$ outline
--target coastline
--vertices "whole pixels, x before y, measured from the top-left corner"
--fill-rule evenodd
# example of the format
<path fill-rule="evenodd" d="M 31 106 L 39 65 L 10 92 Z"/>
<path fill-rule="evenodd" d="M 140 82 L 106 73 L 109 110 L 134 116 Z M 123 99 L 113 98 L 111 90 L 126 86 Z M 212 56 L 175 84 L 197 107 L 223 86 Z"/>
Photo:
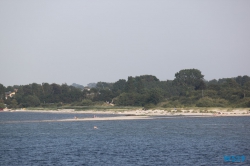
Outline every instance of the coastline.
<path fill-rule="evenodd" d="M 19 112 L 23 113 L 27 112 L 34 113 L 45 113 L 66 114 L 72 114 L 72 118 L 63 119 L 43 120 L 36 120 L 14 121 L 7 121 L 3 123 L 17 123 L 50 122 L 65 122 L 98 121 L 105 121 L 128 120 L 139 120 L 162 119 L 185 118 L 206 118 L 229 117 L 241 117 L 245 116 L 250 117 L 250 110 L 246 108 L 242 109 L 215 109 L 201 110 L 198 113 L 197 110 L 174 109 L 170 110 L 141 110 L 143 109 L 137 110 L 120 111 L 110 110 L 98 110 L 76 111 L 73 109 L 69 109 L 47 110 L 6 110 L 0 112 L 8 112 L 12 113 Z M 83 114 L 92 114 L 92 117 L 82 117 Z M 103 114 L 111 116 L 98 117 Z M 112 116 L 116 114 L 118 116 Z M 203 113 L 206 111 L 208 113 Z"/>
<path fill-rule="evenodd" d="M 232 116 L 250 116 L 250 108 L 237 108 L 233 109 L 221 108 L 201 109 L 184 109 L 176 108 L 178 109 L 160 110 L 157 109 L 153 110 L 141 110 L 143 109 L 133 110 L 122 111 L 112 110 L 93 110 L 77 111 L 73 109 L 68 109 L 48 110 L 25 110 L 21 109 L 13 110 L 5 110 L 2 112 L 30 112 L 49 113 L 60 113 L 81 114 L 111 114 L 120 115 L 126 117 L 138 117 L 168 116 L 184 116 L 191 117 L 189 116 L 207 117 L 211 117 Z M 124 119 L 128 119 L 130 118 L 126 118 Z"/>

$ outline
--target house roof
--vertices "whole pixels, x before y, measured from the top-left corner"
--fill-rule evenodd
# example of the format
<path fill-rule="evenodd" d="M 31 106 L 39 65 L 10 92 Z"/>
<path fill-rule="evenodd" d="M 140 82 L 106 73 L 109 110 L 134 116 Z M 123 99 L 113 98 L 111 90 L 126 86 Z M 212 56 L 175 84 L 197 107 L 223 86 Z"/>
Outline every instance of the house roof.
<path fill-rule="evenodd" d="M 8 95 L 12 93 L 10 90 L 9 92 L 5 92 L 5 95 Z"/>

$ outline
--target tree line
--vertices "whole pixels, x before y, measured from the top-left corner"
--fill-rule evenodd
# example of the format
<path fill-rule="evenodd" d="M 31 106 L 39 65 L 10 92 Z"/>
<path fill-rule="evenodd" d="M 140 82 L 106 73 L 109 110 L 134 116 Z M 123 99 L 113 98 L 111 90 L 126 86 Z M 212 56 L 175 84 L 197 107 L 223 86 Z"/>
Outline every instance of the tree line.
<path fill-rule="evenodd" d="M 121 79 L 113 83 L 101 82 L 94 84 L 96 86 L 89 89 L 83 89 L 83 87 L 75 86 L 64 84 L 60 85 L 55 83 L 51 84 L 47 83 L 38 84 L 34 83 L 27 85 L 18 85 L 5 87 L 0 83 L 0 108 L 5 104 L 10 108 L 38 107 L 61 106 L 65 105 L 78 106 L 103 105 L 103 103 L 108 103 L 112 105 L 123 106 L 139 106 L 147 108 L 157 107 L 161 107 L 165 108 L 170 107 L 244 107 L 250 107 L 250 76 L 239 76 L 232 78 L 223 78 L 218 80 L 214 79 L 207 82 L 199 69 L 183 69 L 176 73 L 174 80 L 161 81 L 156 77 L 152 75 L 144 75 L 134 77 L 130 76 L 126 79 Z M 5 92 L 12 92 L 17 90 L 16 94 L 11 97 L 5 97 Z"/>

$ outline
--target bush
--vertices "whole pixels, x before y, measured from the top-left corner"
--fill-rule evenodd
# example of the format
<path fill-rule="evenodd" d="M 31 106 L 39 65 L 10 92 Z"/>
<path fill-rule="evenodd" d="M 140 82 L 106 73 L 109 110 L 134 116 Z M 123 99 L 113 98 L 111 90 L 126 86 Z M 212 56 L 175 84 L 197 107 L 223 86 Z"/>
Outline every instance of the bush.
<path fill-rule="evenodd" d="M 147 104 L 144 106 L 145 111 L 146 110 L 147 110 L 151 109 L 155 107 L 155 105 L 151 103 Z"/>
<path fill-rule="evenodd" d="M 40 105 L 40 101 L 38 97 L 34 95 L 29 95 L 25 97 L 25 103 L 22 104 L 26 107 L 35 107 Z"/>
<path fill-rule="evenodd" d="M 236 107 L 245 107 L 250 108 L 250 97 L 246 97 L 248 98 L 245 98 L 238 100 L 235 104 Z"/>
<path fill-rule="evenodd" d="M 0 109 L 4 109 L 5 107 L 4 103 L 0 103 Z"/>
<path fill-rule="evenodd" d="M 204 98 L 199 99 L 196 105 L 198 107 L 225 107 L 229 104 L 228 103 L 226 100 L 222 99 L 213 99 L 208 97 L 204 97 Z"/>
<path fill-rule="evenodd" d="M 89 106 L 93 105 L 93 102 L 91 100 L 87 99 L 86 99 L 81 102 L 81 106 Z"/>

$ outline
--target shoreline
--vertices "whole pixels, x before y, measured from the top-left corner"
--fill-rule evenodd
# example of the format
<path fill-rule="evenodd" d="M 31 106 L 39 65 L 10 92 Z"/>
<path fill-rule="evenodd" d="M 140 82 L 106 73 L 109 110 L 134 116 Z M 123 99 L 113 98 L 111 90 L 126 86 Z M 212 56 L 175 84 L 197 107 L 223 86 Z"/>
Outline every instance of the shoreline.
<path fill-rule="evenodd" d="M 129 120 L 140 120 L 161 119 L 165 119 L 186 118 L 206 118 L 229 117 L 249 117 L 250 115 L 249 109 L 238 109 L 227 111 L 229 110 L 223 109 L 217 110 L 213 110 L 213 113 L 196 113 L 196 111 L 191 111 L 187 112 L 187 110 L 182 110 L 181 112 L 177 110 L 173 110 L 169 112 L 165 110 L 134 110 L 119 112 L 113 110 L 103 111 L 87 110 L 89 111 L 76 111 L 72 109 L 62 109 L 58 110 L 9 110 L 1 111 L 0 113 L 3 112 L 8 112 L 13 113 L 17 112 L 26 113 L 24 112 L 33 113 L 45 113 L 68 114 L 72 114 L 72 118 L 63 119 L 41 120 L 34 120 L 14 121 L 10 121 L 0 122 L 0 124 L 3 123 L 26 123 L 57 122 L 70 122 L 93 121 L 106 121 Z M 79 115 L 83 115 L 84 114 L 91 114 L 94 116 L 92 117 L 82 117 Z M 97 115 L 105 115 L 118 115 L 116 116 L 110 116 L 100 117 Z"/>
<path fill-rule="evenodd" d="M 250 108 L 243 108 L 229 109 L 214 108 L 210 109 L 207 109 L 199 111 L 198 111 L 194 109 L 186 110 L 188 109 L 182 109 L 162 110 L 144 110 L 140 109 L 136 110 L 121 111 L 113 110 L 100 110 L 96 111 L 96 110 L 76 111 L 73 109 L 68 109 L 48 110 L 18 110 L 20 109 L 14 110 L 6 110 L 0 112 L 28 112 L 49 113 L 60 113 L 81 114 L 106 114 L 123 115 L 126 117 L 130 117 L 134 116 L 138 117 L 143 116 L 143 117 L 160 116 L 164 117 L 165 116 L 184 116 L 191 117 L 189 116 L 202 117 L 211 117 L 232 116 L 250 116 Z"/>

